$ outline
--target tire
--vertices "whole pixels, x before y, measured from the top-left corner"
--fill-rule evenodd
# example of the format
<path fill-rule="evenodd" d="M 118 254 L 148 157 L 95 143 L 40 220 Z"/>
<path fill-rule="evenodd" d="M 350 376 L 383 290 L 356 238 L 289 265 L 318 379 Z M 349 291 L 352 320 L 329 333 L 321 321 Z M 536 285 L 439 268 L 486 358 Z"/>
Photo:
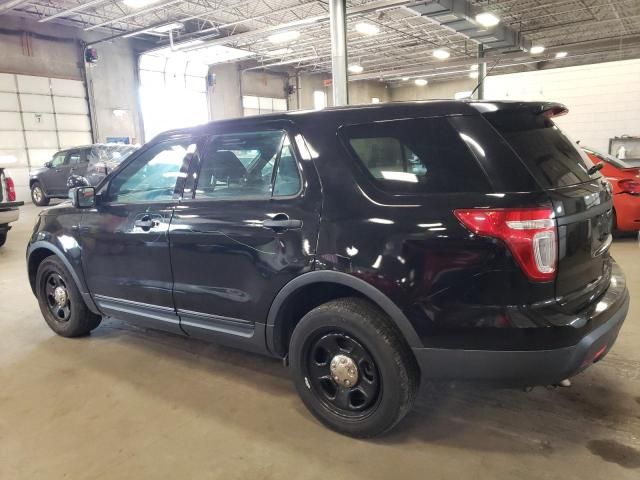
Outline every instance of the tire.
<path fill-rule="evenodd" d="M 7 232 L 0 232 L 0 247 L 1 247 L 6 243 L 7 237 Z"/>
<path fill-rule="evenodd" d="M 71 275 L 60 259 L 52 255 L 41 262 L 38 268 L 36 276 L 36 292 L 41 312 L 46 322 L 55 333 L 64 337 L 76 337 L 86 335 L 100 324 L 102 318 L 88 309 Z M 57 287 L 61 287 L 64 291 L 64 295 L 55 296 Z"/>
<path fill-rule="evenodd" d="M 31 195 L 32 201 L 35 205 L 40 206 L 49 206 L 50 200 L 45 194 L 44 190 L 39 182 L 34 182 L 31 188 Z"/>
<path fill-rule="evenodd" d="M 313 309 L 302 318 L 294 330 L 290 343 L 289 358 L 296 388 L 304 404 L 321 423 L 338 432 L 352 437 L 365 438 L 381 435 L 396 425 L 412 407 L 419 385 L 420 376 L 418 366 L 410 348 L 401 334 L 384 313 L 368 301 L 357 298 L 345 298 L 328 302 Z M 350 376 L 354 370 L 339 370 L 343 354 L 347 357 L 346 367 L 355 367 L 356 376 Z"/>

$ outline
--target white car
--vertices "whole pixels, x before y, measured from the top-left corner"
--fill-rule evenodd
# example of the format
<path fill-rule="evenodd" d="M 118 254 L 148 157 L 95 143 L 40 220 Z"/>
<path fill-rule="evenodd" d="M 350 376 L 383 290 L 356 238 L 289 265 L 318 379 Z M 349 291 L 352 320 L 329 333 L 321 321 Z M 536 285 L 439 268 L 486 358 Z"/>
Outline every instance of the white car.
<path fill-rule="evenodd" d="M 21 201 L 16 201 L 15 187 L 12 179 L 6 175 L 4 169 L 0 167 L 0 246 L 5 244 L 8 232 L 11 228 L 10 224 L 18 220 L 19 216 L 19 207 L 25 203 Z"/>

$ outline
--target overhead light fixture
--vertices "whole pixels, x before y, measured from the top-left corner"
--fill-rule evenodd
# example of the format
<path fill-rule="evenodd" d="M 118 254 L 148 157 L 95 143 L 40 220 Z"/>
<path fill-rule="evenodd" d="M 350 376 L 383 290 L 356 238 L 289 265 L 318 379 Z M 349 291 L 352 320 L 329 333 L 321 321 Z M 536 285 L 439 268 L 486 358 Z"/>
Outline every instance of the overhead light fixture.
<path fill-rule="evenodd" d="M 402 77 L 402 81 L 408 81 L 409 79 L 409 77 Z"/>
<path fill-rule="evenodd" d="M 569 52 L 563 51 L 562 52 L 558 52 L 555 54 L 555 58 L 557 59 L 561 59 L 567 57 L 568 53 Z"/>
<path fill-rule="evenodd" d="M 477 71 L 478 69 L 478 64 L 473 64 L 470 66 L 470 70 L 473 71 Z"/>
<path fill-rule="evenodd" d="M 357 64 L 353 64 L 348 66 L 348 71 L 352 73 L 358 74 L 363 72 L 363 67 Z"/>
<path fill-rule="evenodd" d="M 450 56 L 450 52 L 444 49 L 437 49 L 433 51 L 433 56 L 438 59 L 443 60 L 448 59 Z"/>
<path fill-rule="evenodd" d="M 130 8 L 136 9 L 151 5 L 160 1 L 158 0 L 123 0 L 124 5 L 125 5 Z"/>
<path fill-rule="evenodd" d="M 494 14 L 490 12 L 484 12 L 476 15 L 475 18 L 476 22 L 477 22 L 484 27 L 488 28 L 496 26 L 500 23 L 500 18 Z"/>
<path fill-rule="evenodd" d="M 179 30 L 183 28 L 184 28 L 184 24 L 180 22 L 176 22 L 172 23 L 155 28 L 151 31 L 158 33 L 166 33 L 172 30 Z"/>
<path fill-rule="evenodd" d="M 469 77 L 473 79 L 477 79 L 479 76 L 479 75 L 478 71 L 473 71 L 469 72 Z"/>
<path fill-rule="evenodd" d="M 269 36 L 267 38 L 269 42 L 278 44 L 279 43 L 284 43 L 292 41 L 298 39 L 300 36 L 300 32 L 296 30 L 286 31 L 277 33 Z"/>
<path fill-rule="evenodd" d="M 378 34 L 380 32 L 380 28 L 378 26 L 368 22 L 359 22 L 355 24 L 355 30 L 359 33 L 364 35 L 371 36 Z"/>
<path fill-rule="evenodd" d="M 420 86 L 425 86 L 429 83 L 428 82 L 426 79 L 423 79 L 419 78 L 414 81 L 415 85 Z"/>
<path fill-rule="evenodd" d="M 535 45 L 531 47 L 530 52 L 531 54 L 535 55 L 543 53 L 545 51 L 545 47 L 541 45 Z"/>
<path fill-rule="evenodd" d="M 286 48 L 282 48 L 266 52 L 265 54 L 268 56 L 272 56 L 277 57 L 284 56 L 288 54 L 293 53 L 293 49 L 288 47 Z"/>

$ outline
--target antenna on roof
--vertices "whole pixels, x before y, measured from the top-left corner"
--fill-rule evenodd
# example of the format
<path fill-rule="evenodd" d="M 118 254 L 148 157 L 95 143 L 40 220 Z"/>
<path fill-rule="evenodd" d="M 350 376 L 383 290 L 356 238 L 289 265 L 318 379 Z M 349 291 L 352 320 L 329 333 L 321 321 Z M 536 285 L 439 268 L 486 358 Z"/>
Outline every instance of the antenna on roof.
<path fill-rule="evenodd" d="M 480 86 L 492 71 L 498 64 L 501 60 L 501 57 L 498 57 L 494 63 L 483 77 L 478 79 L 478 83 L 469 96 L 469 98 L 473 98 L 473 96 Z"/>

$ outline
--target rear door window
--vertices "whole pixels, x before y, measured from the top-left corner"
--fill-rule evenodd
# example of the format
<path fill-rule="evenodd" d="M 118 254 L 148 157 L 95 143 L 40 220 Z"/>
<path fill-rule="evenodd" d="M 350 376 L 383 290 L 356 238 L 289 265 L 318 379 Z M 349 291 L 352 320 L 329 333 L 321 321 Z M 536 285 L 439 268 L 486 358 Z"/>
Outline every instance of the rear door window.
<path fill-rule="evenodd" d="M 576 144 L 564 135 L 551 119 L 542 114 L 536 114 L 523 110 L 486 113 L 485 117 L 509 144 L 543 188 L 557 188 L 591 181 L 588 171 L 593 164 L 585 154 L 580 151 Z"/>
<path fill-rule="evenodd" d="M 446 118 L 399 120 L 341 127 L 340 134 L 342 140 L 368 176 L 381 189 L 392 194 L 419 193 L 491 192 L 492 188 L 474 156 L 468 149 L 458 133 Z"/>

